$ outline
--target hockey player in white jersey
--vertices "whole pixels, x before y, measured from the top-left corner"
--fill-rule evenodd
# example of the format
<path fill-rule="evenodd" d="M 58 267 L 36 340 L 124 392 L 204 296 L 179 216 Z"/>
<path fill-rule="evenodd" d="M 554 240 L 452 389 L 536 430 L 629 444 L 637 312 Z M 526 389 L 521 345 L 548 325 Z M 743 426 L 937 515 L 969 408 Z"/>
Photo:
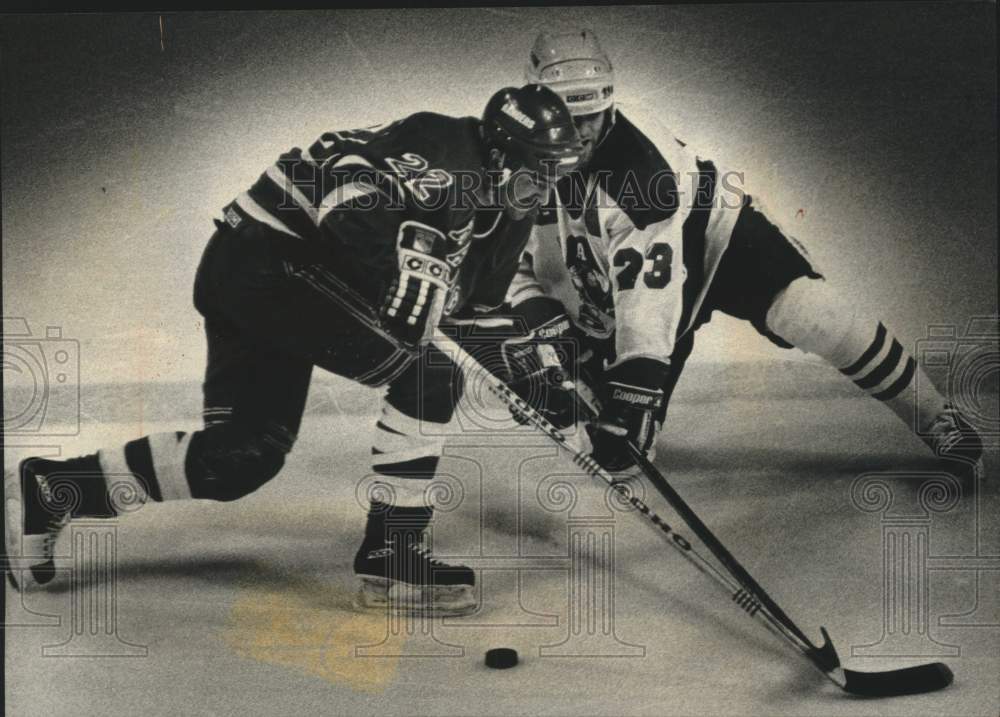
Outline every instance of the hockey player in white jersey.
<path fill-rule="evenodd" d="M 937 455 L 977 463 L 983 448 L 979 436 L 923 375 L 919 394 L 914 390 L 921 367 L 879 320 L 860 314 L 852 301 L 821 275 L 803 248 L 765 216 L 751 197 L 731 190 L 717 164 L 702 158 L 644 114 L 615 106 L 613 66 L 592 31 L 538 35 L 525 76 L 554 90 L 568 105 L 585 145 L 581 165 L 557 185 L 528 245 L 507 297 L 515 314 L 520 316 L 530 333 L 504 348 L 514 388 L 563 426 L 574 419 L 572 398 L 555 389 L 540 392 L 536 379 L 548 363 L 563 362 L 562 369 L 593 383 L 604 408 L 590 429 L 595 459 L 609 470 L 624 470 L 632 465 L 622 441 L 628 439 L 649 451 L 665 418 L 668 400 L 693 345 L 694 332 L 717 310 L 747 321 L 775 344 L 817 354 L 898 415 Z"/>

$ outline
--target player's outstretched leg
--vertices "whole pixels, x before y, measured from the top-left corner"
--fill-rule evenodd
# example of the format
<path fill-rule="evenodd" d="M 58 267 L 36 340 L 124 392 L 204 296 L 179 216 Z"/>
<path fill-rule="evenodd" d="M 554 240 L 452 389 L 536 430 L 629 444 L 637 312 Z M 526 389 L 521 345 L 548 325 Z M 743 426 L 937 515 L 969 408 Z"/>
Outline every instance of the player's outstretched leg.
<path fill-rule="evenodd" d="M 381 415 L 376 423 L 372 451 L 372 468 L 377 477 L 369 492 L 371 498 L 364 536 L 355 558 L 354 569 L 360 583 L 357 604 L 359 608 L 392 609 L 400 612 L 457 615 L 474 611 L 477 606 L 474 570 L 462 565 L 450 565 L 433 558 L 424 540 L 433 516 L 432 484 L 443 447 L 443 428 L 451 418 L 461 390 L 460 375 L 452 385 L 454 368 L 441 362 L 442 354 L 436 353 L 437 361 L 427 361 L 427 354 L 390 385 Z"/>
<path fill-rule="evenodd" d="M 977 432 L 935 388 L 915 359 L 880 321 L 859 315 L 854 306 L 824 279 L 802 277 L 797 279 L 777 295 L 767 314 L 767 327 L 780 337 L 800 349 L 821 356 L 874 398 L 888 405 L 929 447 L 938 456 L 976 464 L 982 455 L 982 442 Z"/>
<path fill-rule="evenodd" d="M 54 550 L 59 533 L 72 517 L 107 518 L 116 516 L 122 508 L 149 500 L 202 499 L 232 501 L 253 492 L 278 473 L 294 438 L 275 428 L 271 433 L 244 429 L 232 423 L 221 423 L 193 433 L 173 432 L 149 435 L 116 448 L 62 461 L 30 457 L 5 475 L 5 551 L 8 562 L 8 580 L 19 590 L 49 583 L 55 575 Z"/>

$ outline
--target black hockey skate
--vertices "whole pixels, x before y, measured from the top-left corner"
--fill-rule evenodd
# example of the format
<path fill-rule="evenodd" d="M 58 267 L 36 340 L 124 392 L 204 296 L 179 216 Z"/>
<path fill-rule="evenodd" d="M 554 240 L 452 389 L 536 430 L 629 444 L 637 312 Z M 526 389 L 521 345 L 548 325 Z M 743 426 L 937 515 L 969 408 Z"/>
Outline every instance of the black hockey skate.
<path fill-rule="evenodd" d="M 460 565 L 451 565 L 432 558 L 428 549 L 422 543 L 420 534 L 409 530 L 392 530 L 389 539 L 373 545 L 366 540 L 359 550 L 354 561 L 354 569 L 361 585 L 354 605 L 362 609 L 386 609 L 408 614 L 439 615 L 463 615 L 474 611 L 478 605 L 474 595 L 475 575 L 473 569 Z"/>
<path fill-rule="evenodd" d="M 20 590 L 48 583 L 55 577 L 54 550 L 56 541 L 61 530 L 70 520 L 70 506 L 58 507 L 66 495 L 55 495 L 46 474 L 61 470 L 62 462 L 36 458 L 22 460 L 18 469 L 6 472 L 4 479 L 4 493 L 5 553 L 7 561 L 7 577 L 14 588 Z"/>

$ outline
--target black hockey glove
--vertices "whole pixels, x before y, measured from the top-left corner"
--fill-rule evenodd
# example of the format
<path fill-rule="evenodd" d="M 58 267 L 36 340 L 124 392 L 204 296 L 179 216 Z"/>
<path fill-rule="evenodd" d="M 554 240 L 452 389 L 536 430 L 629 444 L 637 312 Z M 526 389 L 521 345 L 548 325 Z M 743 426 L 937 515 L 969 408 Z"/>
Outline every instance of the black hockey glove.
<path fill-rule="evenodd" d="M 658 429 L 657 420 L 663 406 L 664 396 L 663 389 L 669 368 L 668 364 L 649 358 L 633 358 L 610 369 L 605 375 L 606 382 L 602 392 L 602 407 L 599 417 L 588 427 L 593 448 L 592 458 L 609 472 L 619 472 L 631 467 L 634 463 L 625 442 L 630 442 L 647 453 L 652 446 Z"/>
<path fill-rule="evenodd" d="M 555 426 L 562 429 L 574 424 L 577 418 L 577 407 L 574 383 L 587 378 L 580 375 L 579 363 L 582 347 L 582 336 L 573 327 L 558 300 L 541 299 L 528 299 L 526 312 L 520 305 L 517 310 L 534 327 L 527 335 L 508 339 L 502 345 L 503 358 L 508 374 L 507 378 L 511 389 Z M 519 412 L 512 410 L 512 416 L 521 424 L 528 422 Z"/>
<path fill-rule="evenodd" d="M 387 288 L 380 309 L 381 326 L 405 346 L 412 349 L 429 340 L 441 317 L 445 298 L 449 288 L 447 282 L 451 270 L 447 263 L 432 256 L 413 249 L 400 248 L 398 252 L 399 262 L 399 271 Z"/>

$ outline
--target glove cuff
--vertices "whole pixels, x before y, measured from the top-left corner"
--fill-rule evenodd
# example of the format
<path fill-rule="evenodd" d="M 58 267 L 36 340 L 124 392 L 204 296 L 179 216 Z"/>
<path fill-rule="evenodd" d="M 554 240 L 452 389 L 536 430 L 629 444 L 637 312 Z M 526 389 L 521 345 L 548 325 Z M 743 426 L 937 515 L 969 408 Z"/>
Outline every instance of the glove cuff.
<path fill-rule="evenodd" d="M 648 411 L 656 411 L 662 407 L 664 396 L 662 389 L 647 389 L 639 386 L 618 382 L 607 382 L 607 400 L 620 404 L 624 404 L 632 408 Z"/>
<path fill-rule="evenodd" d="M 612 383 L 630 386 L 648 392 L 658 392 L 661 396 L 670 370 L 670 364 L 658 360 L 646 357 L 628 359 L 609 368 L 605 375 L 609 388 Z"/>
<path fill-rule="evenodd" d="M 570 332 L 571 324 L 569 317 L 564 313 L 550 319 L 534 328 L 531 332 L 530 336 L 532 340 L 539 342 L 553 341 L 565 336 Z"/>
<path fill-rule="evenodd" d="M 538 329 L 561 317 L 567 318 L 566 311 L 561 302 L 550 297 L 539 296 L 530 298 L 512 307 L 513 314 L 524 322 L 524 328 L 529 334 L 533 333 Z"/>

